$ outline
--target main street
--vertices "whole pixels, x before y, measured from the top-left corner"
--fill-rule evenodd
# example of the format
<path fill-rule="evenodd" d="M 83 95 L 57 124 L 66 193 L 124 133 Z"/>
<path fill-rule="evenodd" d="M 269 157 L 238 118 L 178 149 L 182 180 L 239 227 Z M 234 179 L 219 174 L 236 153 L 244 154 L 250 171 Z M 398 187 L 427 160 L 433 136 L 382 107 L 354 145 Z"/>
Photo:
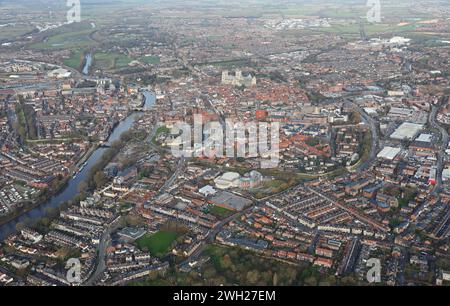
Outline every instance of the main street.
<path fill-rule="evenodd" d="M 84 284 L 85 285 L 89 286 L 94 284 L 106 269 L 106 250 L 110 243 L 110 239 L 111 233 L 117 229 L 120 219 L 120 217 L 111 223 L 103 233 L 101 237 L 100 242 L 97 248 L 98 252 L 97 262 L 97 266 L 95 271 Z M 185 164 L 185 158 L 183 157 L 179 159 L 176 170 L 173 174 L 165 183 L 159 190 L 158 195 L 163 194 L 176 180 L 182 172 L 184 168 Z M 154 150 L 159 151 L 163 149 L 159 147 L 152 142 L 157 133 L 159 125 L 155 125 L 151 132 L 147 138 L 147 142 Z"/>
<path fill-rule="evenodd" d="M 379 136 L 378 132 L 377 121 L 372 118 L 358 105 L 347 98 L 346 103 L 351 105 L 357 110 L 365 124 L 369 125 L 371 133 L 371 147 L 370 152 L 368 158 L 361 163 L 357 168 L 358 173 L 369 169 L 376 160 L 379 147 Z"/>
<path fill-rule="evenodd" d="M 436 120 L 437 114 L 440 107 L 433 105 L 432 110 L 429 117 L 429 123 L 432 128 L 439 130 L 441 135 L 441 139 L 440 146 L 437 159 L 436 174 L 436 184 L 432 192 L 433 195 L 437 195 L 441 190 L 442 185 L 443 181 L 442 180 L 442 176 L 444 165 L 445 152 L 449 141 L 449 136 L 445 128 L 439 125 Z"/>
<path fill-rule="evenodd" d="M 103 273 L 106 269 L 106 258 L 107 254 L 106 252 L 111 240 L 111 233 L 115 231 L 118 227 L 120 220 L 120 216 L 110 224 L 102 234 L 100 241 L 97 247 L 98 253 L 96 262 L 97 266 L 94 272 L 84 284 L 84 285 L 89 286 L 94 285 L 97 280 Z"/>
<path fill-rule="evenodd" d="M 173 184 L 182 172 L 185 166 L 186 162 L 186 161 L 185 157 L 181 157 L 178 161 L 176 170 L 175 170 L 173 174 L 165 183 L 160 189 L 157 194 L 160 195 L 167 191 L 168 188 L 173 185 Z M 153 143 L 153 139 L 156 137 L 158 129 L 161 125 L 156 124 L 153 128 L 153 129 L 147 138 L 146 142 L 156 151 L 158 152 L 162 151 L 162 150 L 167 152 L 170 153 L 170 149 L 168 149 L 162 148 Z"/>

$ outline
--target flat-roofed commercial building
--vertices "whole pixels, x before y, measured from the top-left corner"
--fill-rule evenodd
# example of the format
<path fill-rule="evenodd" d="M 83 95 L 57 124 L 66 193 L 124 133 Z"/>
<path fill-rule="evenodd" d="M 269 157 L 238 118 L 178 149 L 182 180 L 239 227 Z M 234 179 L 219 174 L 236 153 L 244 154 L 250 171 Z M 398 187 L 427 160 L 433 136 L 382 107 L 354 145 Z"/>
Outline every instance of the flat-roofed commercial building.
<path fill-rule="evenodd" d="M 400 148 L 396 148 L 387 146 L 383 148 L 383 150 L 376 156 L 379 158 L 390 160 L 393 160 L 401 151 L 401 149 Z"/>
<path fill-rule="evenodd" d="M 217 192 L 215 196 L 211 199 L 211 203 L 220 207 L 221 207 L 234 211 L 242 211 L 244 208 L 252 203 L 252 201 L 243 197 L 237 195 L 230 192 L 222 191 L 218 192 Z"/>
<path fill-rule="evenodd" d="M 402 124 L 391 134 L 390 138 L 392 139 L 401 140 L 413 140 L 418 133 L 423 129 L 423 125 L 421 124 L 412 123 L 408 122 L 406 122 Z"/>

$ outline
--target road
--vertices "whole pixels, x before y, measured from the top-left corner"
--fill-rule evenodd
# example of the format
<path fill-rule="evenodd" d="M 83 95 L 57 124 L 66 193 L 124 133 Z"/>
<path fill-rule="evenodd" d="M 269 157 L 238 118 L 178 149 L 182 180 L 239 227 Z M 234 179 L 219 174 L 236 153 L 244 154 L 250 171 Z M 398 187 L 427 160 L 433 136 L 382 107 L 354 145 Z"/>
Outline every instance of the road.
<path fill-rule="evenodd" d="M 365 160 L 357 167 L 356 172 L 362 172 L 368 170 L 376 160 L 379 147 L 379 136 L 378 132 L 377 121 L 376 121 L 368 115 L 365 112 L 362 108 L 351 100 L 347 99 L 346 103 L 350 104 L 357 110 L 361 117 L 364 123 L 368 124 L 370 128 L 371 132 L 371 149 L 369 155 L 369 157 Z"/>
<path fill-rule="evenodd" d="M 218 233 L 222 231 L 223 227 L 231 221 L 236 219 L 249 212 L 260 205 L 269 200 L 273 198 L 276 198 L 297 188 L 304 184 L 302 183 L 299 184 L 281 192 L 267 197 L 263 199 L 257 200 L 255 205 L 252 205 L 243 210 L 232 215 L 224 219 L 215 227 L 211 230 L 202 242 L 202 243 L 194 253 L 181 263 L 181 265 L 187 264 L 187 263 L 196 261 L 204 250 L 207 245 L 214 243 L 215 238 Z"/>
<path fill-rule="evenodd" d="M 164 193 L 169 187 L 173 185 L 173 184 L 184 169 L 186 163 L 186 159 L 185 157 L 181 157 L 178 162 L 177 167 L 174 173 L 165 183 L 160 189 L 157 194 L 160 195 Z M 158 152 L 163 151 L 167 151 L 165 152 L 171 153 L 171 149 L 166 148 L 162 148 L 153 143 L 153 140 L 157 133 L 157 131 L 160 126 L 161 125 L 155 125 L 153 129 L 149 135 L 146 140 L 153 149 Z"/>
<path fill-rule="evenodd" d="M 441 190 L 443 182 L 442 180 L 442 176 L 444 165 L 445 152 L 449 141 L 449 136 L 445 128 L 439 125 L 436 120 L 437 114 L 440 108 L 436 106 L 432 106 L 432 110 L 429 117 L 429 122 L 431 127 L 436 129 L 440 131 L 441 137 L 441 146 L 440 146 L 437 159 L 436 184 L 432 192 L 432 195 L 437 195 Z"/>
<path fill-rule="evenodd" d="M 98 250 L 97 267 L 95 271 L 91 276 L 85 283 L 86 287 L 94 284 L 106 269 L 106 250 L 110 242 L 110 237 L 111 233 L 117 229 L 120 218 L 115 221 L 109 225 L 102 235 L 100 242 L 98 246 Z M 184 168 L 185 164 L 185 158 L 181 157 L 177 165 L 177 168 L 173 174 L 165 183 L 159 190 L 158 195 L 163 194 L 174 183 L 181 173 Z M 158 126 L 155 126 L 147 139 L 148 143 L 155 149 L 159 151 L 162 149 L 153 144 L 152 140 L 155 137 Z"/>
<path fill-rule="evenodd" d="M 88 286 L 94 285 L 98 278 L 102 275 L 106 268 L 106 252 L 111 240 L 110 236 L 112 232 L 116 230 L 120 221 L 120 217 L 109 225 L 103 233 L 99 244 L 97 248 L 98 252 L 97 263 L 97 267 L 95 271 L 83 285 Z"/>
<path fill-rule="evenodd" d="M 252 205 L 243 210 L 224 219 L 215 227 L 211 230 L 194 253 L 181 263 L 180 265 L 184 265 L 188 263 L 197 261 L 200 256 L 208 244 L 210 244 L 214 243 L 215 238 L 217 234 L 221 231 L 226 224 L 233 220 L 234 220 L 247 213 L 254 209 L 255 206 Z M 258 205 L 257 203 L 256 206 Z"/>
<path fill-rule="evenodd" d="M 221 231 L 226 224 L 235 219 L 250 211 L 259 204 L 272 198 L 277 197 L 296 188 L 303 184 L 299 184 L 288 189 L 278 194 L 272 195 L 258 201 L 255 206 L 251 206 L 242 211 L 235 214 L 223 220 L 214 228 L 210 231 L 195 252 L 180 264 L 184 265 L 188 263 L 197 261 L 207 245 L 213 243 L 217 234 Z M 358 166 L 358 171 L 363 171 L 369 169 L 371 165 L 375 162 L 379 146 L 379 137 L 378 133 L 377 122 L 369 116 L 356 104 L 348 98 L 346 102 L 351 104 L 359 113 L 365 123 L 369 125 L 372 136 L 371 150 L 369 156 L 362 164 Z M 170 186 L 171 186 L 179 174 L 181 167 L 184 163 L 184 158 L 181 158 L 178 167 L 174 174 L 164 185 L 159 192 L 161 194 Z M 189 68 L 194 74 L 199 75 L 202 73 L 190 64 L 183 58 L 177 55 L 176 47 L 174 48 L 174 52 L 181 61 L 185 67 Z M 223 120 L 222 116 L 212 104 L 211 101 L 207 100 L 208 105 L 219 117 L 223 124 Z M 156 133 L 157 128 L 156 126 L 149 137 L 151 145 L 154 147 L 156 146 L 151 142 Z M 386 230 L 386 228 L 376 222 L 375 226 L 384 230 Z M 351 211 L 350 214 L 361 217 L 358 213 Z M 369 219 L 368 223 L 375 223 Z M 332 202 L 336 202 L 333 199 L 328 199 Z M 339 203 L 336 204 L 339 206 L 344 206 Z M 341 207 L 345 210 L 349 210 L 345 207 Z M 363 215 L 361 219 L 367 219 Z"/>
<path fill-rule="evenodd" d="M 165 183 L 160 189 L 158 193 L 158 195 L 160 195 L 166 192 L 168 188 L 172 186 L 181 173 L 184 169 L 185 163 L 185 158 L 183 157 L 181 157 L 178 162 L 177 167 L 177 168 L 173 174 Z"/>

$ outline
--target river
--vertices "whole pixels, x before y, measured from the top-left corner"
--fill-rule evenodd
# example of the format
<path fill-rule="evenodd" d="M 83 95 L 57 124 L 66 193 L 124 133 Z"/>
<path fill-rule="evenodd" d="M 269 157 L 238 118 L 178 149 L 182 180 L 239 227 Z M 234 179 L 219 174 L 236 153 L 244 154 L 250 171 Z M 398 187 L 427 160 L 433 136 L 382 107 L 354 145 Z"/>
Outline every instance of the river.
<path fill-rule="evenodd" d="M 0 241 L 3 241 L 7 236 L 16 232 L 16 225 L 20 222 L 31 219 L 35 221 L 44 216 L 46 208 L 54 208 L 58 207 L 63 203 L 73 199 L 78 193 L 80 184 L 87 180 L 91 169 L 98 161 L 107 149 L 104 147 L 99 147 L 89 157 L 83 170 L 77 174 L 76 178 L 71 178 L 67 184 L 61 192 L 54 196 L 48 201 L 8 222 L 0 226 Z M 135 120 L 142 115 L 142 112 L 133 112 L 116 126 L 109 137 L 106 144 L 109 145 L 120 138 L 121 135 L 132 127 Z M 155 95 L 148 91 L 144 91 L 144 110 L 149 110 L 155 105 L 156 99 Z"/>
<path fill-rule="evenodd" d="M 87 55 L 86 53 L 85 59 L 85 63 L 84 67 L 82 71 L 83 74 L 88 75 L 89 73 L 89 69 L 92 63 L 92 59 L 93 59 L 91 54 L 89 52 Z"/>

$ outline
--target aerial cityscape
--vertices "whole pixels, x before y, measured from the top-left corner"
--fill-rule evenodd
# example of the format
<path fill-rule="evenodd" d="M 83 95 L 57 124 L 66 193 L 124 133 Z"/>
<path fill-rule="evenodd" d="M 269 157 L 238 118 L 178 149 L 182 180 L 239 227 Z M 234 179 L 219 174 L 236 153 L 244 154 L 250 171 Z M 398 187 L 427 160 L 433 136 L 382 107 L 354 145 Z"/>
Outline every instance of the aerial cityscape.
<path fill-rule="evenodd" d="M 0 0 L 0 287 L 9 286 L 450 286 L 450 0 L 151 0 Z M 274 299 L 268 292 L 254 297 L 260 300 Z"/>

